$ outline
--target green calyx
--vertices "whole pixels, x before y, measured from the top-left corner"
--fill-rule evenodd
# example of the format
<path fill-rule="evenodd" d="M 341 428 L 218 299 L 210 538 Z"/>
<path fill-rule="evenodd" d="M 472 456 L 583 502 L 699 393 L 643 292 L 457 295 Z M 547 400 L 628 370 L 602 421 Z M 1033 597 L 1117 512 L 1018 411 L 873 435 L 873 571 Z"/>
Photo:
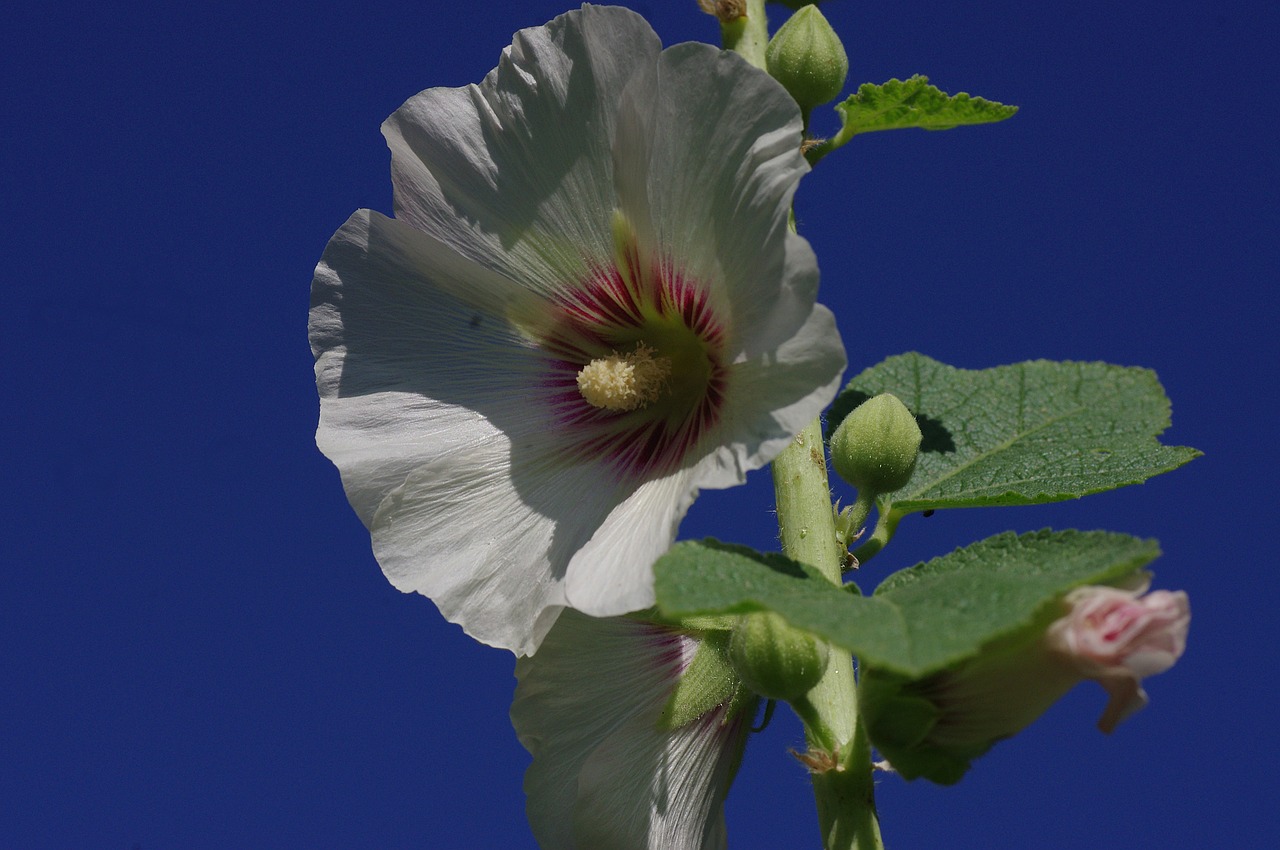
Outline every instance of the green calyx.
<path fill-rule="evenodd" d="M 745 615 L 734 629 L 729 645 L 729 660 L 740 679 L 752 691 L 767 698 L 788 701 L 800 698 L 817 684 L 826 670 L 829 655 L 827 647 L 808 633 L 790 626 L 783 618 L 771 611 Z"/>
<path fill-rule="evenodd" d="M 899 399 L 892 394 L 882 393 L 862 403 L 844 419 L 831 437 L 830 449 L 833 466 L 842 479 L 858 488 L 860 495 L 890 493 L 906 486 L 915 468 L 922 437 L 922 433 L 913 415 Z"/>
<path fill-rule="evenodd" d="M 769 42 L 766 53 L 766 66 L 769 73 L 783 85 L 806 114 L 813 108 L 834 99 L 841 93 L 848 71 L 848 57 L 839 38 L 815 5 L 804 5 L 777 32 Z"/>
<path fill-rule="evenodd" d="M 981 655 L 946 670 L 916 680 L 867 665 L 859 678 L 859 711 L 873 744 L 905 780 L 922 777 L 946 786 L 960 781 L 972 762 L 1001 740 L 1013 736 L 1031 723 L 1080 680 L 1080 674 L 1052 657 L 1042 645 L 1043 624 L 1037 623 L 1010 639 L 987 648 Z"/>
<path fill-rule="evenodd" d="M 750 694 L 743 689 L 742 684 L 727 656 L 728 634 L 721 630 L 700 635 L 699 646 L 689 667 L 685 669 L 662 711 L 659 722 L 663 729 L 673 730 L 683 727 L 709 711 L 728 704 L 731 713 L 750 700 Z"/>

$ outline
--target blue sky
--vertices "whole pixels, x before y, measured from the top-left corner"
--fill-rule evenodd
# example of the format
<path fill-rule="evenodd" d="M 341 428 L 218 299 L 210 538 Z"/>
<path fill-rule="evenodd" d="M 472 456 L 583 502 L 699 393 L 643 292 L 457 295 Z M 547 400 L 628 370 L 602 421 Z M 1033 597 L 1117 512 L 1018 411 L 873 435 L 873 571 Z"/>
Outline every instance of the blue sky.
<path fill-rule="evenodd" d="M 527 758 L 508 725 L 512 656 L 472 643 L 424 598 L 399 594 L 383 579 L 332 468 L 313 445 L 317 409 L 305 326 L 311 272 L 330 234 L 359 206 L 390 212 L 391 189 L 379 122 L 419 89 L 479 81 L 518 27 L 541 24 L 569 6 L 536 0 L 472 3 L 74 4 L 53 0 L 9 10 L 1 55 L 4 168 L 3 448 L 10 503 L 0 543 L 0 848 L 532 848 L 519 787 Z M 1207 457 L 1146 485 L 1063 505 L 910 517 L 860 582 L 1008 528 L 1107 528 L 1162 540 L 1156 586 L 1189 590 L 1194 614 L 1189 651 L 1174 670 L 1148 683 L 1153 704 L 1107 739 L 1092 727 L 1105 699 L 1099 687 L 1082 685 L 1026 733 L 997 747 L 954 789 L 884 778 L 878 796 L 890 848 L 1269 847 L 1279 840 L 1273 699 L 1278 596 L 1268 489 L 1275 466 L 1277 217 L 1274 109 L 1277 5 L 1265 1 L 877 3 L 834 0 L 824 6 L 851 54 L 850 86 L 923 72 L 938 86 L 1020 105 L 1020 114 L 996 127 L 869 134 L 831 156 L 801 185 L 796 214 L 823 267 L 822 300 L 838 313 L 852 371 L 909 349 L 970 369 L 1035 358 L 1101 360 L 1156 369 L 1175 404 L 1168 442 L 1200 447 Z M 727 809 L 735 849 L 818 846 L 807 780 L 786 751 L 800 742 L 799 726 L 783 713 L 753 741 Z M 774 547 L 767 473 L 738 490 L 703 494 L 681 531 Z M 634 3 L 667 43 L 717 37 L 692 1 Z"/>

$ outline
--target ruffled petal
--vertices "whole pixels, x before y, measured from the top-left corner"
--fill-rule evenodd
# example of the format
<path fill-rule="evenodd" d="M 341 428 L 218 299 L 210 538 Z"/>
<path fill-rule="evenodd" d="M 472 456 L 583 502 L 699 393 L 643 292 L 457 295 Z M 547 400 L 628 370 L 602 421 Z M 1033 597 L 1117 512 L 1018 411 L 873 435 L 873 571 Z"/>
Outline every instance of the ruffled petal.
<path fill-rule="evenodd" d="M 797 105 L 775 80 L 749 65 L 737 54 L 690 42 L 664 50 L 655 68 L 646 68 L 633 79 L 623 99 L 614 153 L 620 207 L 636 225 L 642 248 L 652 255 L 678 258 L 686 274 L 710 289 L 716 307 L 729 317 L 731 353 L 752 358 L 771 350 L 795 333 L 809 315 L 818 287 L 818 266 L 807 241 L 790 231 L 788 220 L 792 197 L 808 166 L 800 152 L 801 120 Z"/>
<path fill-rule="evenodd" d="M 372 533 L 375 555 L 395 587 L 431 596 L 444 614 L 482 642 L 531 653 L 565 601 L 562 584 L 570 561 L 629 492 L 599 464 L 581 459 L 556 431 L 550 397 L 555 392 L 543 382 L 546 361 L 511 319 L 540 309 L 537 297 L 512 298 L 504 281 L 411 227 L 373 212 L 360 211 L 336 233 L 316 270 L 310 328 L 322 405 L 318 444 L 340 469 L 351 503 Z M 659 538 L 643 549 L 660 551 L 675 534 L 671 522 L 649 523 L 644 527 Z"/>
<path fill-rule="evenodd" d="M 585 260 L 600 261 L 612 256 L 610 223 L 616 203 L 610 154 L 619 97 L 637 69 L 655 64 L 662 46 L 645 19 L 625 8 L 585 6 L 581 10 L 561 15 L 546 25 L 519 31 L 497 67 L 477 86 L 429 89 L 408 100 L 382 127 L 391 151 L 397 217 L 450 244 L 471 259 L 512 278 L 519 285 L 549 291 L 560 288 L 587 268 Z"/>
<path fill-rule="evenodd" d="M 795 107 L 769 76 L 707 46 L 681 46 L 662 53 L 645 20 L 627 10 L 586 6 L 543 27 L 522 31 L 481 86 L 431 90 L 412 99 L 383 126 L 392 150 L 398 221 L 361 210 L 334 236 L 315 274 L 310 329 L 322 406 L 318 443 L 340 469 L 351 503 L 373 533 L 376 556 L 396 587 L 430 595 L 447 616 L 487 643 L 531 653 L 565 603 L 602 615 L 639 609 L 652 603 L 652 563 L 669 545 L 698 488 L 731 486 L 768 461 L 834 397 L 845 356 L 827 310 L 812 306 L 818 271 L 810 248 L 786 227 L 791 193 L 806 167 L 797 147 L 799 120 Z M 587 403 L 574 382 L 579 370 L 621 347 L 626 354 L 652 342 L 656 355 L 683 365 L 649 411 L 603 412 Z"/>
<path fill-rule="evenodd" d="M 831 400 L 839 388 L 847 359 L 832 313 L 821 305 L 813 305 L 803 326 L 775 350 L 732 366 L 720 430 L 707 439 L 716 448 L 699 462 L 693 481 L 698 487 L 713 489 L 732 486 L 744 482 L 746 472 L 767 465 Z"/>
<path fill-rule="evenodd" d="M 681 672 L 691 662 L 697 640 L 653 625 L 625 619 L 594 619 L 566 610 L 535 656 L 517 661 L 518 686 L 510 715 L 520 740 L 534 757 L 525 779 L 529 821 L 543 850 L 715 850 L 726 846 L 722 807 L 744 746 L 748 720 L 744 715 L 727 718 L 719 708 L 676 730 L 661 730 L 658 717 Z"/>
<path fill-rule="evenodd" d="M 674 541 L 681 521 L 696 497 L 698 488 L 690 486 L 691 472 L 681 472 L 643 484 L 613 511 L 592 538 L 577 554 L 569 565 L 566 577 L 567 605 L 594 616 L 611 616 L 650 607 L 654 603 L 653 564 Z"/>
<path fill-rule="evenodd" d="M 410 469 L 506 432 L 509 439 L 546 432 L 547 421 L 538 418 L 542 361 L 508 318 L 539 309 L 535 298 L 512 293 L 506 282 L 418 231 L 375 212 L 363 210 L 353 215 L 331 240 L 315 272 L 309 328 L 321 405 L 318 444 L 340 469 L 353 506 L 367 525 L 387 492 L 401 484 Z"/>
<path fill-rule="evenodd" d="M 375 554 L 389 580 L 402 591 L 416 591 L 432 598 L 444 616 L 479 640 L 523 654 L 534 652 L 564 604 L 564 567 L 603 521 L 615 497 L 607 488 L 600 493 L 599 473 L 584 466 L 567 466 L 555 462 L 522 464 L 517 479 L 510 464 L 510 447 L 497 438 L 472 448 L 458 458 L 444 458 L 416 469 L 383 501 L 370 526 Z"/>

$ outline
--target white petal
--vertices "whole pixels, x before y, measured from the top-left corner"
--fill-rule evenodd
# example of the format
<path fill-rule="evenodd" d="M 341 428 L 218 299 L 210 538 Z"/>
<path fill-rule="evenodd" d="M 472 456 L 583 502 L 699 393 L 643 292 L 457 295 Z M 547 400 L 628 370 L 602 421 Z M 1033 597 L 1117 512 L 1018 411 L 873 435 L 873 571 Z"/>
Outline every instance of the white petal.
<path fill-rule="evenodd" d="M 701 488 L 723 488 L 742 483 L 746 472 L 766 465 L 810 422 L 822 411 L 838 391 L 845 364 L 844 350 L 830 310 L 814 304 L 803 327 L 776 350 L 733 366 L 721 427 L 707 438 L 709 442 L 721 444 L 698 464 L 693 481 Z"/>
<path fill-rule="evenodd" d="M 531 653 L 565 601 L 562 585 L 570 560 L 627 494 L 599 466 L 576 459 L 558 432 L 539 385 L 541 358 L 508 319 L 509 314 L 537 308 L 536 297 L 509 294 L 509 284 L 407 225 L 363 210 L 335 234 L 316 272 L 310 329 L 322 406 L 317 442 L 340 469 L 351 502 L 371 531 L 377 560 L 397 588 L 428 594 L 446 615 L 482 642 Z M 668 546 L 675 533 L 669 522 L 660 522 L 662 542 L 645 550 Z"/>
<path fill-rule="evenodd" d="M 728 323 L 740 350 L 751 358 L 772 349 L 792 335 L 807 317 L 818 286 L 817 264 L 806 241 L 789 231 L 788 218 L 793 192 L 808 166 L 800 152 L 801 121 L 797 106 L 777 82 L 736 55 L 704 44 L 681 44 L 663 52 L 656 70 L 636 75 L 623 98 L 614 155 L 621 208 L 635 224 L 642 246 L 652 255 L 670 257 L 693 278 L 710 287 L 718 310 L 731 317 Z"/>
<path fill-rule="evenodd" d="M 699 492 L 691 483 L 692 472 L 683 470 L 663 478 L 646 482 L 627 497 L 608 517 L 593 537 L 571 561 L 566 576 L 567 603 L 574 608 L 595 616 L 617 615 L 649 607 L 654 603 L 653 564 L 670 546 L 675 539 L 679 524 Z"/>
<path fill-rule="evenodd" d="M 499 438 L 416 469 L 383 501 L 370 527 L 376 557 L 391 582 L 402 591 L 415 591 L 431 597 L 446 618 L 480 641 L 522 654 L 534 652 L 564 603 L 564 566 L 592 535 L 617 498 L 597 471 L 587 466 L 524 458 L 515 467 L 509 445 Z"/>
<path fill-rule="evenodd" d="M 714 711 L 672 733 L 658 728 L 658 716 L 679 674 L 693 657 L 694 638 L 671 635 L 649 625 L 622 619 L 595 620 L 567 610 L 535 656 L 517 662 L 518 686 L 511 714 L 519 739 L 534 757 L 525 779 L 528 817 L 542 850 L 713 850 L 724 847 L 723 802 L 745 742 L 747 719 L 743 716 L 722 724 L 722 711 Z"/>
<path fill-rule="evenodd" d="M 637 67 L 654 65 L 661 47 L 656 35 L 642 17 L 623 8 L 586 6 L 539 27 L 519 31 L 495 70 L 478 86 L 429 89 L 410 99 L 385 122 L 383 131 L 391 150 L 397 216 L 452 245 L 476 261 L 510 276 L 512 261 L 536 271 L 521 284 L 546 290 L 562 285 L 567 272 L 582 268 L 585 256 L 604 261 L 613 255 L 610 224 L 616 203 L 610 153 L 618 100 Z"/>
<path fill-rule="evenodd" d="M 569 565 L 566 588 L 568 605 L 597 617 L 638 610 L 653 605 L 653 562 L 672 544 L 680 523 L 701 488 L 723 488 L 743 483 L 747 472 L 769 463 L 830 401 L 838 390 L 845 362 L 844 351 L 830 310 L 815 304 L 804 327 L 770 355 L 735 365 L 721 425 L 700 446 L 714 449 L 694 467 L 642 485 L 611 513 L 603 526 Z"/>
<path fill-rule="evenodd" d="M 313 284 L 309 329 L 322 408 L 317 443 L 342 471 L 351 502 L 366 525 L 388 491 L 400 485 L 409 469 L 493 436 L 500 428 L 519 441 L 520 435 L 546 433 L 546 423 L 539 415 L 537 375 L 544 364 L 506 317 L 538 310 L 537 299 L 512 291 L 508 283 L 404 224 L 369 211 L 359 211 L 333 236 L 318 266 Z"/>
<path fill-rule="evenodd" d="M 430 90 L 412 99 L 383 126 L 392 150 L 398 212 L 408 225 L 362 210 L 334 236 L 315 275 L 310 330 L 321 397 L 320 445 L 339 467 L 352 504 L 372 531 L 378 559 L 396 586 L 430 595 L 447 615 L 483 641 L 529 653 L 566 602 L 600 613 L 616 613 L 650 605 L 653 561 L 669 544 L 698 487 L 728 487 L 773 457 L 832 397 L 845 359 L 827 312 L 811 305 L 818 275 L 811 250 L 785 226 L 791 195 L 806 167 L 798 152 L 797 109 L 767 75 L 707 46 L 680 46 L 662 54 L 648 23 L 627 10 L 586 6 L 541 28 L 523 31 L 480 87 Z M 585 282 L 587 271 L 613 259 L 612 211 L 620 205 L 637 220 L 654 255 L 708 290 L 728 342 L 729 396 L 718 424 L 674 472 L 655 480 L 618 481 L 605 457 L 593 462 L 572 451 L 548 401 L 545 358 L 531 341 L 550 315 L 546 297 Z"/>

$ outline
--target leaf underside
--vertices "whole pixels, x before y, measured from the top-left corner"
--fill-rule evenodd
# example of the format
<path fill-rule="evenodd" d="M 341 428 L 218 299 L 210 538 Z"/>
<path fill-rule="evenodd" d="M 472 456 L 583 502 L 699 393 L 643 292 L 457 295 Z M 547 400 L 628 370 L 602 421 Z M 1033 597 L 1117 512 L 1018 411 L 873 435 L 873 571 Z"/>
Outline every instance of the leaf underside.
<path fill-rule="evenodd" d="M 679 543 L 655 564 L 657 600 L 663 614 L 672 617 L 774 610 L 792 625 L 806 630 L 883 669 L 913 677 L 926 675 L 976 655 L 982 647 L 1055 614 L 1053 603 L 1070 589 L 1087 584 L 1114 584 L 1137 572 L 1160 553 L 1156 542 L 1113 533 L 1045 530 L 1021 535 L 1004 533 L 889 576 L 871 597 L 860 596 L 854 586 L 836 587 L 809 567 L 777 554 L 763 554 L 747 548 L 711 540 Z"/>

